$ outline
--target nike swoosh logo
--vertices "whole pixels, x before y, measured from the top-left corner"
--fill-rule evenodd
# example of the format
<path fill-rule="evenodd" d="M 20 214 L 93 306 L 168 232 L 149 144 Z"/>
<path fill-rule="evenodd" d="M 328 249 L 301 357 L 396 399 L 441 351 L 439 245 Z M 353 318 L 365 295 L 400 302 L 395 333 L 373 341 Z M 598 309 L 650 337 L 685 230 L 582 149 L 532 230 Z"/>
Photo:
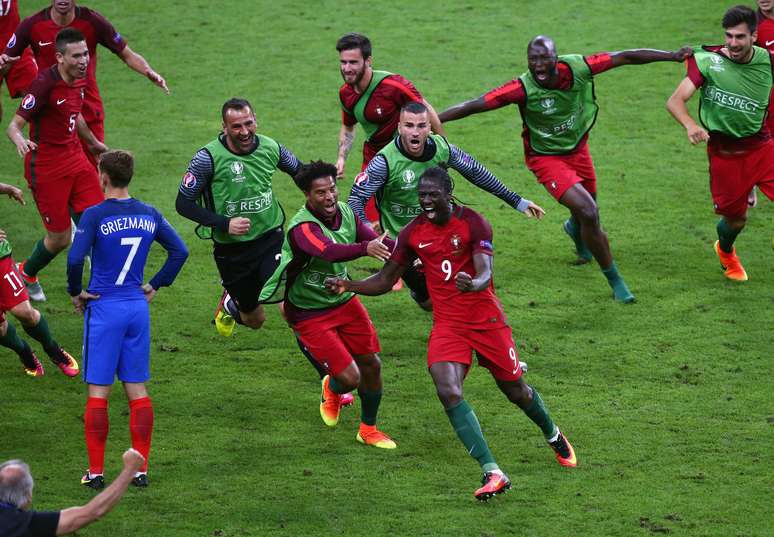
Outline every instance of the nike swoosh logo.
<path fill-rule="evenodd" d="M 418 248 L 422 249 L 432 244 L 432 242 L 426 243 L 422 243 L 421 241 L 418 245 Z"/>
<path fill-rule="evenodd" d="M 774 40 L 768 40 L 765 42 L 765 46 L 768 47 L 774 44 Z"/>
<path fill-rule="evenodd" d="M 66 99 L 60 99 L 62 100 L 57 99 L 56 104 L 59 105 L 60 105 L 66 101 Z"/>
<path fill-rule="evenodd" d="M 14 292 L 14 297 L 18 296 L 23 292 L 24 288 L 23 286 L 18 292 Z"/>
<path fill-rule="evenodd" d="M 39 40 L 39 46 L 45 46 L 50 45 L 53 43 L 51 42 L 40 42 Z"/>

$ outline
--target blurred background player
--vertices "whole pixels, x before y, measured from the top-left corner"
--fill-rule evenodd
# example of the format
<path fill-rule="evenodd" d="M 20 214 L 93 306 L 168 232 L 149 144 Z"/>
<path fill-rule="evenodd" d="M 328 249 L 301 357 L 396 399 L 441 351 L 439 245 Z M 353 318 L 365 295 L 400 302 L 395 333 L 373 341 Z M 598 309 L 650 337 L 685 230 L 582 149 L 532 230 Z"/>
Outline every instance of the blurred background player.
<path fill-rule="evenodd" d="M 79 367 L 76 361 L 70 354 L 63 350 L 53 338 L 49 330 L 47 321 L 43 314 L 31 306 L 26 288 L 14 263 L 11 246 L 4 231 L 0 228 L 0 345 L 10 349 L 17 353 L 27 374 L 34 377 L 43 376 L 44 370 L 36 355 L 27 342 L 19 336 L 13 324 L 3 317 L 5 312 L 9 312 L 17 318 L 27 334 L 37 340 L 54 363 L 66 375 L 72 377 L 78 374 Z M 0 194 L 4 194 L 24 205 L 23 193 L 19 188 L 0 182 Z"/>
<path fill-rule="evenodd" d="M 307 202 L 290 221 L 280 265 L 261 292 L 261 301 L 277 302 L 283 300 L 285 318 L 301 342 L 327 373 L 322 380 L 320 413 L 324 423 L 332 427 L 338 423 L 342 396 L 357 388 L 361 403 L 361 421 L 356 439 L 360 443 L 390 450 L 397 447 L 390 437 L 376 428 L 376 418 L 382 394 L 381 362 L 378 355 L 379 342 L 368 312 L 352 293 L 333 295 L 326 290 L 324 282 L 327 277 L 347 278 L 346 261 L 369 255 L 382 261 L 387 260 L 394 243 L 390 240 L 385 245 L 370 227 L 357 218 L 349 206 L 338 201 L 335 165 L 317 161 L 302 167 L 295 177 L 296 184 L 304 193 Z"/>
<path fill-rule="evenodd" d="M 633 303 L 635 299 L 621 276 L 613 259 L 607 237 L 601 226 L 596 197 L 596 174 L 587 143 L 588 135 L 596 120 L 598 110 L 594 90 L 594 76 L 621 65 L 642 64 L 657 61 L 682 61 L 690 52 L 690 48 L 675 52 L 646 49 L 629 50 L 584 56 L 574 54 L 558 56 L 553 40 L 545 36 L 537 36 L 530 41 L 527 51 L 528 71 L 520 77 L 486 93 L 482 96 L 453 106 L 440 114 L 440 120 L 446 122 L 513 104 L 518 104 L 524 123 L 522 134 L 526 164 L 549 193 L 560 203 L 569 209 L 571 215 L 562 228 L 574 241 L 579 264 L 586 263 L 595 257 L 618 302 Z"/>
<path fill-rule="evenodd" d="M 421 102 L 409 102 L 402 108 L 398 125 L 398 136 L 371 159 L 365 171 L 353 186 L 347 203 L 361 220 L 366 221 L 364 207 L 367 201 L 373 197 L 377 200 L 380 228 L 394 238 L 415 217 L 421 213 L 417 192 L 419 178 L 426 169 L 438 165 L 449 166 L 478 187 L 498 197 L 510 206 L 529 217 L 534 216 L 540 217 L 545 213 L 541 208 L 511 191 L 473 157 L 448 142 L 444 137 L 431 133 L 429 109 Z M 412 298 L 426 311 L 431 311 L 432 307 L 423 272 L 412 266 L 405 271 L 402 277 L 411 291 Z"/>
<path fill-rule="evenodd" d="M 79 137 L 85 140 L 92 152 L 97 155 L 107 149 L 88 128 L 81 115 L 88 66 L 90 59 L 85 38 L 81 32 L 73 28 L 66 28 L 57 34 L 55 41 L 57 64 L 41 71 L 23 99 L 7 130 L 7 134 L 16 147 L 18 154 L 25 158 L 25 175 L 46 231 L 45 237 L 37 242 L 31 255 L 18 267 L 33 301 L 45 301 L 45 294 L 37 277 L 38 272 L 51 262 L 59 252 L 67 248 L 71 241 L 71 215 L 76 222 L 85 209 L 102 201 L 103 197 L 96 171 L 84 154 Z M 29 122 L 29 139 L 21 132 Z"/>
<path fill-rule="evenodd" d="M 68 290 L 76 310 L 85 315 L 83 343 L 84 361 L 83 376 L 89 390 L 84 419 L 89 468 L 80 483 L 95 489 L 103 488 L 104 451 L 108 432 L 108 398 L 116 375 L 123 384 L 129 403 L 129 426 L 133 448 L 140 452 L 145 460 L 133 480 L 134 486 L 147 487 L 147 467 L 154 420 L 153 406 L 145 385 L 150 376 L 150 328 L 149 305 L 159 288 L 171 285 L 188 257 L 188 250 L 180 237 L 158 210 L 129 196 L 128 186 L 132 178 L 134 161 L 130 152 L 117 150 L 104 153 L 100 160 L 100 180 L 107 199 L 83 213 L 67 263 Z M 148 283 L 143 284 L 144 269 L 153 241 L 159 242 L 167 252 L 166 262 Z M 90 281 L 86 291 L 81 288 L 84 258 L 90 251 L 92 261 Z"/>
<path fill-rule="evenodd" d="M 774 198 L 774 142 L 766 122 L 767 108 L 774 80 L 772 73 L 772 53 L 754 45 L 758 18 L 753 10 L 745 6 L 735 6 L 725 13 L 722 20 L 725 38 L 725 45 L 694 47 L 694 57 L 687 59 L 687 74 L 667 102 L 668 111 L 685 128 L 690 144 L 706 142 L 710 165 L 710 189 L 715 210 L 721 217 L 716 227 L 718 238 L 714 245 L 726 278 L 737 281 L 746 281 L 748 276 L 735 251 L 734 242 L 746 225 L 749 194 L 755 185 L 770 199 Z M 701 95 L 699 113 L 700 127 L 688 112 L 687 103 L 698 89 Z"/>
<path fill-rule="evenodd" d="M 384 71 L 375 71 L 372 67 L 372 44 L 366 36 L 358 33 L 347 33 L 337 41 L 336 48 L 339 53 L 340 71 L 344 82 L 339 91 L 339 97 L 342 110 L 342 125 L 340 130 L 336 166 L 339 179 L 344 176 L 346 159 L 352 148 L 355 136 L 355 127 L 359 122 L 366 134 L 366 139 L 363 144 L 362 172 L 376 153 L 392 141 L 396 133 L 401 107 L 410 102 L 421 102 L 427 106 L 431 126 L 434 132 L 444 135 L 443 127 L 435 111 L 410 81 L 399 75 Z M 373 199 L 370 199 L 364 212 L 370 222 L 378 222 L 379 218 Z"/>
<path fill-rule="evenodd" d="M 524 381 L 511 331 L 492 283 L 492 228 L 480 214 L 453 202 L 451 178 L 442 167 L 433 167 L 424 171 L 419 183 L 418 196 L 423 212 L 401 231 L 391 258 L 378 273 L 365 280 L 352 281 L 337 277 L 326 280 L 326 286 L 337 294 L 354 292 L 365 295 L 385 294 L 406 269 L 419 257 L 425 268 L 428 288 L 433 302 L 433 325 L 428 343 L 428 367 L 440 400 L 454 429 L 470 455 L 478 461 L 484 473 L 482 486 L 474 492 L 476 499 L 485 500 L 510 488 L 510 481 L 498 466 L 485 440 L 476 415 L 463 396 L 463 383 L 472 362 L 472 354 L 475 349 L 480 365 L 489 369 L 499 389 L 534 422 L 538 425 L 562 466 L 575 467 L 577 462 L 573 448 L 553 422 L 538 392 Z"/>
<path fill-rule="evenodd" d="M 85 100 L 82 113 L 85 121 L 98 140 L 104 143 L 104 110 L 97 84 L 96 72 L 97 62 L 97 44 L 101 45 L 120 57 L 133 70 L 148 78 L 151 82 L 169 93 L 166 82 L 163 77 L 153 70 L 146 60 L 130 48 L 122 36 L 107 19 L 97 12 L 83 6 L 77 6 L 75 0 L 52 0 L 50 6 L 26 18 L 20 23 L 0 60 L 0 73 L 6 64 L 12 63 L 14 58 L 20 56 L 28 46 L 32 50 L 40 72 L 57 63 L 54 45 L 58 32 L 68 27 L 77 29 L 85 35 L 91 61 L 88 66 L 85 90 Z M 96 168 L 97 161 L 84 142 L 84 152 Z"/>
<path fill-rule="evenodd" d="M 21 97 L 37 75 L 37 66 L 31 51 L 26 49 L 10 70 L 6 69 L 0 69 L 0 86 L 5 79 L 10 98 L 16 98 Z M 18 25 L 20 20 L 17 0 L 6 0 L 0 3 L 0 48 L 12 43 L 15 38 L 14 32 Z M 0 103 L 0 120 L 2 120 L 2 103 Z"/>

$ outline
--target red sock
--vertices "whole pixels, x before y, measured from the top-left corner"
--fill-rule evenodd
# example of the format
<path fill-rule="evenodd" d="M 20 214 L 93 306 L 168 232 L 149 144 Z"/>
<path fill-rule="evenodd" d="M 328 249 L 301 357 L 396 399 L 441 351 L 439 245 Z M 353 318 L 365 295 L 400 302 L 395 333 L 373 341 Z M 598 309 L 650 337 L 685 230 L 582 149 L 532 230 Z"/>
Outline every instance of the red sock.
<path fill-rule="evenodd" d="M 132 447 L 141 453 L 145 459 L 144 465 L 140 468 L 140 472 L 147 472 L 148 460 L 153 429 L 154 415 L 152 403 L 150 397 L 145 397 L 129 401 L 130 409 L 130 428 Z"/>
<path fill-rule="evenodd" d="M 86 407 L 84 418 L 84 427 L 89 463 L 89 470 L 90 474 L 102 474 L 104 467 L 104 457 L 105 447 L 109 429 L 108 406 L 108 399 L 93 397 L 88 397 Z"/>

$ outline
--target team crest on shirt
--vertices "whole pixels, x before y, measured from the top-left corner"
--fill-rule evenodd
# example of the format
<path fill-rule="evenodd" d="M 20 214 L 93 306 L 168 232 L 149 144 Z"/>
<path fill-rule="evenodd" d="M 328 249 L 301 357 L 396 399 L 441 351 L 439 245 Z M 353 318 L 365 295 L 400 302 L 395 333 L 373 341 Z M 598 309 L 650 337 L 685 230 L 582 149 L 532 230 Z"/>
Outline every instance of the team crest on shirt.
<path fill-rule="evenodd" d="M 195 186 L 196 182 L 196 177 L 190 172 L 188 172 L 183 176 L 182 183 L 186 188 L 192 188 Z"/>
<path fill-rule="evenodd" d="M 7 44 L 6 48 L 10 48 L 14 47 L 15 44 L 17 39 L 15 33 L 10 37 L 10 38 Z"/>
<path fill-rule="evenodd" d="M 552 98 L 545 98 L 541 100 L 541 105 L 543 108 L 543 114 L 548 115 L 552 114 L 557 110 L 554 106 L 556 100 Z"/>
<path fill-rule="evenodd" d="M 364 171 L 355 176 L 354 183 L 356 186 L 360 186 L 363 187 L 367 185 L 369 180 L 368 174 Z"/>
<path fill-rule="evenodd" d="M 233 161 L 229 167 L 234 175 L 232 182 L 240 183 L 244 181 L 245 177 L 243 174 L 244 166 L 242 162 L 238 161 Z"/>
<path fill-rule="evenodd" d="M 415 172 L 411 169 L 407 169 L 403 172 L 402 177 L 403 185 L 400 187 L 405 190 L 413 189 L 416 178 Z"/>
<path fill-rule="evenodd" d="M 453 255 L 459 255 L 462 251 L 463 243 L 462 245 L 462 240 L 461 236 L 457 234 L 453 234 L 450 239 L 451 246 Z"/>
<path fill-rule="evenodd" d="M 36 100 L 33 94 L 27 94 L 23 99 L 21 103 L 21 107 L 25 110 L 28 110 L 33 109 L 36 103 Z"/>

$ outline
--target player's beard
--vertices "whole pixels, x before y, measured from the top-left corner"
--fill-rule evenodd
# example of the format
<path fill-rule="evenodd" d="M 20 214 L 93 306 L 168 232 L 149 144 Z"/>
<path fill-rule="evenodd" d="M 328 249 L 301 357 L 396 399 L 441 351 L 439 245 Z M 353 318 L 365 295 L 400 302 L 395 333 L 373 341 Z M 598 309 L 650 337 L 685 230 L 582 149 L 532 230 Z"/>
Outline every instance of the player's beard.
<path fill-rule="evenodd" d="M 341 75 L 346 84 L 354 87 L 359 85 L 364 76 L 366 68 L 365 63 L 361 70 L 355 74 L 355 79 L 351 82 L 349 82 L 344 72 L 341 70 Z"/>

